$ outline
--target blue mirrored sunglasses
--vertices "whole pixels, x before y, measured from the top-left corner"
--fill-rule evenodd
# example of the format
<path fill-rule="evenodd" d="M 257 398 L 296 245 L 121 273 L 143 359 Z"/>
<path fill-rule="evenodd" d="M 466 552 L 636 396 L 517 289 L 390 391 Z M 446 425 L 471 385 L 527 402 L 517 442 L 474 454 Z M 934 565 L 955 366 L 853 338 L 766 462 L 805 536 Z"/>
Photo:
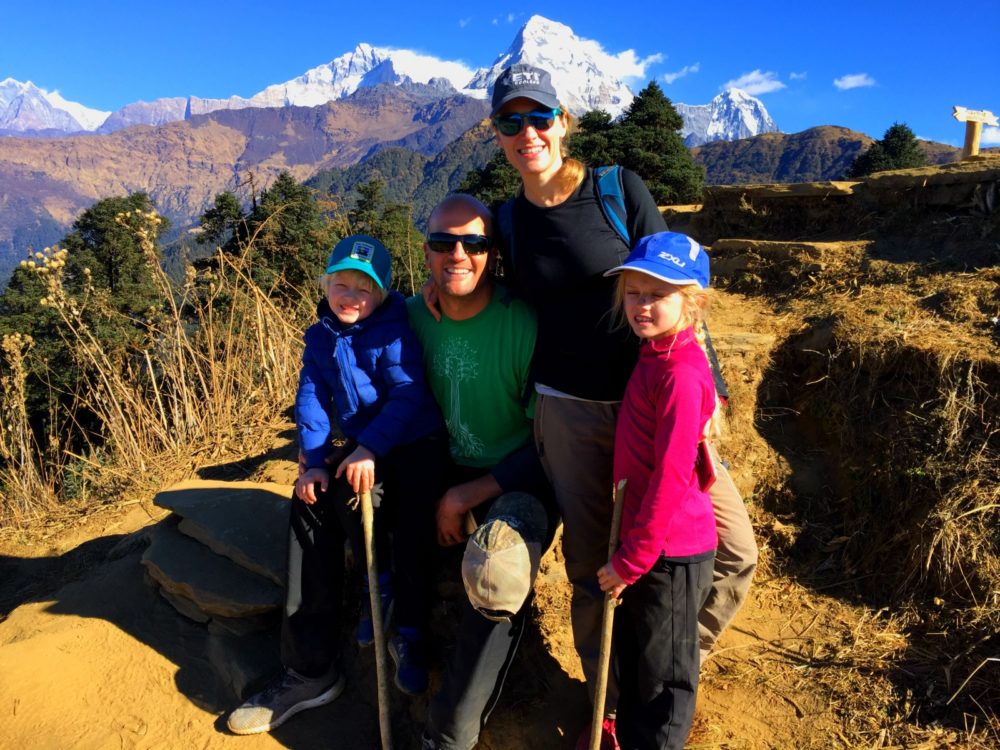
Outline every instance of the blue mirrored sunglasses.
<path fill-rule="evenodd" d="M 537 131 L 546 131 L 552 127 L 556 118 L 562 114 L 562 110 L 558 108 L 548 110 L 538 110 L 526 113 L 514 113 L 502 114 L 492 118 L 493 124 L 503 136 L 514 136 L 522 131 L 526 123 Z"/>

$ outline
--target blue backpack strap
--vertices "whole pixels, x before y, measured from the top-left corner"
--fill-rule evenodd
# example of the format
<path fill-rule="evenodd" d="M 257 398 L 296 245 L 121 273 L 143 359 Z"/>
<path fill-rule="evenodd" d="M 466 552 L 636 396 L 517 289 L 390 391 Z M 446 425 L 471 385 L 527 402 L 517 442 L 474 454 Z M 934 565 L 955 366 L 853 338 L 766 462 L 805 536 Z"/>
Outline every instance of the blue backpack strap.
<path fill-rule="evenodd" d="M 513 274 L 514 248 L 513 221 L 513 214 L 514 200 L 512 199 L 501 204 L 497 210 L 497 228 L 501 241 L 503 250 L 506 255 L 506 266 Z M 502 270 L 503 264 L 500 265 Z"/>
<path fill-rule="evenodd" d="M 594 169 L 593 174 L 600 205 L 607 220 L 627 246 L 631 247 L 631 243 L 627 223 L 627 211 L 624 199 L 624 191 L 620 165 L 598 167 Z"/>

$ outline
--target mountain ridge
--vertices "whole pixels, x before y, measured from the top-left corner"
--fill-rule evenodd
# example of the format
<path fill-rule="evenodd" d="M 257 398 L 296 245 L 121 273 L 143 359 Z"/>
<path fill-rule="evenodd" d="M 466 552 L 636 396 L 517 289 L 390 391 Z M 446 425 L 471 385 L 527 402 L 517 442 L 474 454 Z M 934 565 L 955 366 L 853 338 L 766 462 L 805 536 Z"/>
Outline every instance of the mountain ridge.
<path fill-rule="evenodd" d="M 599 43 L 578 37 L 569 26 L 534 14 L 519 30 L 508 48 L 497 56 L 491 66 L 474 71 L 461 63 L 442 60 L 408 50 L 381 48 L 362 42 L 353 49 L 288 81 L 270 85 L 250 97 L 204 98 L 193 95 L 132 102 L 110 113 L 93 110 L 44 91 L 9 79 L 0 84 L 0 134 L 50 137 L 79 132 L 106 134 L 138 124 L 158 125 L 220 110 L 318 105 L 347 97 L 362 89 L 388 83 L 400 87 L 419 83 L 481 99 L 487 99 L 500 72 L 514 62 L 527 62 L 548 70 L 565 106 L 575 115 L 599 108 L 614 116 L 621 116 L 635 95 L 613 70 L 618 66 L 614 57 L 604 52 Z M 745 94 L 739 102 L 729 96 L 725 108 L 719 103 L 725 92 L 706 105 L 676 105 L 684 118 L 686 109 L 693 113 L 685 129 L 691 145 L 720 138 L 732 139 L 777 129 L 761 101 Z M 8 105 L 16 97 L 25 111 L 22 115 Z M 4 95 L 5 84 L 11 93 Z"/>

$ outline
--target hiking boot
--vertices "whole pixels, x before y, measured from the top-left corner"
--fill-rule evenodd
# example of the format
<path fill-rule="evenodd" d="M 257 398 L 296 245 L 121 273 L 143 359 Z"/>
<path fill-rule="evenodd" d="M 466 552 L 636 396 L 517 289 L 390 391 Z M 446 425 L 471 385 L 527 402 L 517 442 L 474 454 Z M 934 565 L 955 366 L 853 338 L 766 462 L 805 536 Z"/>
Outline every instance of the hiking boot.
<path fill-rule="evenodd" d="M 269 731 L 279 726 L 298 712 L 332 702 L 341 694 L 345 684 L 344 676 L 338 673 L 331 678 L 310 679 L 301 676 L 286 668 L 261 691 L 254 695 L 231 713 L 227 721 L 228 729 L 238 735 L 256 734 Z"/>
<path fill-rule="evenodd" d="M 602 722 L 600 750 L 620 750 L 620 746 L 617 740 L 615 732 L 615 718 L 612 716 L 606 716 Z M 584 728 L 580 736 L 576 745 L 576 750 L 588 750 L 590 746 L 591 733 L 590 726 Z"/>
<path fill-rule="evenodd" d="M 374 641 L 374 627 L 372 618 L 370 590 L 366 578 L 362 586 L 362 598 L 359 619 L 356 631 L 356 640 L 360 648 L 369 647 Z M 379 577 L 379 594 L 381 600 L 383 633 L 388 631 L 393 609 L 392 579 L 390 573 L 381 573 Z"/>
<path fill-rule="evenodd" d="M 413 696 L 420 695 L 427 690 L 429 681 L 425 643 L 415 628 L 401 628 L 399 633 L 390 641 L 388 649 L 396 666 L 396 670 L 394 682 L 398 689 L 407 694 Z"/>

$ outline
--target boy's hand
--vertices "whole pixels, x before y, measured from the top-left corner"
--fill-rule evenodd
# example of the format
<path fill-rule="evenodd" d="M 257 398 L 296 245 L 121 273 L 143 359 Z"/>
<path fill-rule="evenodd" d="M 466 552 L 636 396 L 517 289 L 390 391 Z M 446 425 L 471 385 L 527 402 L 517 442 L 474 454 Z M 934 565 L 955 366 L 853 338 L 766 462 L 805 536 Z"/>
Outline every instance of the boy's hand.
<path fill-rule="evenodd" d="M 627 585 L 617 573 L 610 561 L 597 571 L 597 576 L 601 590 L 609 595 L 614 599 L 618 599 Z"/>
<path fill-rule="evenodd" d="M 343 475 L 348 483 L 356 493 L 370 492 L 375 483 L 375 457 L 373 453 L 363 446 L 359 445 L 356 449 L 340 463 L 335 472 L 335 477 L 339 478 Z"/>
<path fill-rule="evenodd" d="M 295 485 L 295 494 L 299 499 L 308 504 L 314 504 L 317 499 L 315 492 L 315 483 L 319 482 L 321 491 L 326 493 L 329 483 L 329 471 L 319 468 L 312 468 L 301 473 Z"/>

